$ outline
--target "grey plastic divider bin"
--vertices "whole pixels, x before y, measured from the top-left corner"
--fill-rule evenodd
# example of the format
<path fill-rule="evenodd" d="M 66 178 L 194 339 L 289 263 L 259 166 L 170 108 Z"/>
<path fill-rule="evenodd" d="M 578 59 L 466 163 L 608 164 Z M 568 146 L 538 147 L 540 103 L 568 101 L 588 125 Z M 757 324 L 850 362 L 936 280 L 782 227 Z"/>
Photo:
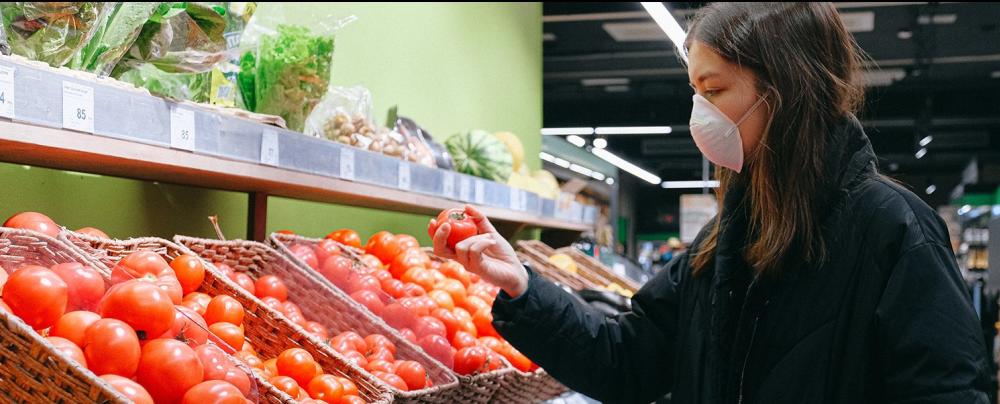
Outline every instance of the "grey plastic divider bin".
<path fill-rule="evenodd" d="M 264 129 L 262 126 L 246 120 L 223 116 L 220 116 L 221 120 L 218 134 L 217 151 L 218 155 L 237 160 L 252 162 L 260 162 L 260 151 L 262 133 Z M 280 157 L 280 143 L 279 145 L 279 159 Z"/>
<path fill-rule="evenodd" d="M 541 205 L 541 200 L 538 194 L 531 192 L 526 192 L 522 194 L 526 199 L 527 212 L 541 216 L 543 216 L 543 213 Z"/>
<path fill-rule="evenodd" d="M 444 197 L 443 192 L 443 174 L 440 170 L 413 163 L 409 163 L 410 169 L 410 187 L 411 191 L 433 196 Z"/>
<path fill-rule="evenodd" d="M 170 145 L 170 123 L 169 119 L 170 109 L 170 103 L 162 99 L 136 94 L 130 94 L 130 104 L 129 115 L 127 119 L 127 132 L 117 135 L 109 133 L 109 136 L 167 147 Z"/>
<path fill-rule="evenodd" d="M 131 114 L 132 100 L 131 94 L 125 91 L 106 86 L 94 86 L 94 124 L 95 134 L 117 138 L 130 138 L 129 132 L 134 128 L 130 121 L 136 117 Z"/>
<path fill-rule="evenodd" d="M 3 66 L 15 67 L 14 79 L 15 97 L 14 113 L 16 120 L 44 126 L 62 128 L 62 79 L 47 77 L 36 69 L 20 65 L 8 63 L 2 63 Z"/>
<path fill-rule="evenodd" d="M 274 128 L 276 132 L 279 146 L 279 167 L 296 170 L 314 174 L 336 177 L 340 176 L 340 145 L 330 141 Z"/>
<path fill-rule="evenodd" d="M 391 188 L 398 188 L 398 159 L 355 148 L 354 153 L 354 171 L 355 181 L 383 186 Z"/>
<path fill-rule="evenodd" d="M 556 201 L 552 199 L 542 198 L 540 200 L 541 209 L 541 213 L 543 217 L 550 218 L 556 218 L 556 213 L 555 209 L 556 205 Z"/>
<path fill-rule="evenodd" d="M 503 184 L 491 181 L 484 181 L 485 184 L 484 189 L 485 190 L 484 205 L 503 208 L 510 208 L 509 204 L 510 202 L 510 188 Z"/>

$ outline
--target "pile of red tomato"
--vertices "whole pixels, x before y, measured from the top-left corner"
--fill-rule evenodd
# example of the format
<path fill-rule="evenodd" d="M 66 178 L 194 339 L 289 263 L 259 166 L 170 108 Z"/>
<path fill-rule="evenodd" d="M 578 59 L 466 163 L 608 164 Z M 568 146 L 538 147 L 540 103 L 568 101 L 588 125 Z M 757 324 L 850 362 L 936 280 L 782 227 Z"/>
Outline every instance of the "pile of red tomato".
<path fill-rule="evenodd" d="M 460 374 L 466 375 L 498 369 L 503 366 L 502 356 L 516 368 L 526 372 L 536 370 L 537 366 L 500 337 L 492 326 L 492 305 L 499 288 L 480 279 L 456 262 L 434 259 L 420 249 L 418 241 L 412 236 L 403 234 L 395 235 L 385 231 L 374 234 L 362 248 L 359 235 L 352 230 L 342 229 L 331 233 L 316 245 L 294 244 L 288 247 L 294 255 L 399 331 L 405 337 L 423 348 L 428 354 Z"/>

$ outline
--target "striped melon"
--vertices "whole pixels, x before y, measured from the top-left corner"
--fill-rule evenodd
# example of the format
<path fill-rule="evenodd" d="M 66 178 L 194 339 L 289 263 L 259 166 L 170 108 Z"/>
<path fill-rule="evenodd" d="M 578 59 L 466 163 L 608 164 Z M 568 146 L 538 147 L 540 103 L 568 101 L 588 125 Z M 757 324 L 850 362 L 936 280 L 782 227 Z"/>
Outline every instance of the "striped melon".
<path fill-rule="evenodd" d="M 452 136 L 446 140 L 445 144 L 455 164 L 455 170 L 467 174 L 500 182 L 506 182 L 512 171 L 512 157 L 505 144 L 488 132 L 480 130 L 473 130 L 466 133 L 458 134 Z"/>

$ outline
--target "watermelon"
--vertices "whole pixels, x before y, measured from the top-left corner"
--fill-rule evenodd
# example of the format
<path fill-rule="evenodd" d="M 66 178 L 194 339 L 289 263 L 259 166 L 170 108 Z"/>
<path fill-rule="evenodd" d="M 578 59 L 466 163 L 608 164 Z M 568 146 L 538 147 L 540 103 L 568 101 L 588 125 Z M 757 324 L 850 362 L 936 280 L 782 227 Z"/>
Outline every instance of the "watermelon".
<path fill-rule="evenodd" d="M 482 130 L 472 130 L 468 132 L 454 135 L 446 140 L 445 144 L 454 161 L 456 170 L 463 173 L 500 182 L 506 182 L 512 171 L 512 157 L 506 145 L 490 133 Z"/>

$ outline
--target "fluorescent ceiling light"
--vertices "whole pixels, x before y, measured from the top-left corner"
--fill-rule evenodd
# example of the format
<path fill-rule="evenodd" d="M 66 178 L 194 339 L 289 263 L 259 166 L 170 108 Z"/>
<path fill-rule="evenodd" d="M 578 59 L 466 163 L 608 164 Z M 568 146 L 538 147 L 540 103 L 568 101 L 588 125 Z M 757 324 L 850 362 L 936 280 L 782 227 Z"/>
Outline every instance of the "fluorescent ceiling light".
<path fill-rule="evenodd" d="M 604 149 L 593 149 L 592 153 L 598 157 L 627 172 L 654 185 L 660 183 L 661 181 L 660 177 L 633 164 Z"/>
<path fill-rule="evenodd" d="M 607 140 L 603 138 L 597 138 L 593 140 L 593 146 L 597 148 L 602 149 L 607 147 Z"/>
<path fill-rule="evenodd" d="M 591 175 L 592 178 L 598 181 L 602 181 L 606 178 L 604 174 L 594 171 Z"/>
<path fill-rule="evenodd" d="M 926 148 L 922 148 L 915 153 L 915 157 L 918 159 L 922 159 L 927 153 L 927 149 Z"/>
<path fill-rule="evenodd" d="M 609 185 L 613 185 L 614 183 L 615 182 L 613 178 L 609 177 L 605 180 L 605 183 Z"/>
<path fill-rule="evenodd" d="M 661 184 L 662 188 L 667 189 L 690 189 L 713 188 L 719 188 L 719 181 L 712 181 L 665 181 Z"/>
<path fill-rule="evenodd" d="M 928 145 L 933 141 L 933 137 L 929 135 L 923 138 L 919 141 L 919 145 L 922 147 L 926 147 Z"/>
<path fill-rule="evenodd" d="M 557 40 L 557 36 L 553 33 L 543 33 L 543 40 L 544 42 L 548 42 Z"/>
<path fill-rule="evenodd" d="M 569 168 L 571 164 L 570 162 L 564 159 L 560 158 L 556 158 L 554 162 L 554 164 L 563 168 Z"/>
<path fill-rule="evenodd" d="M 541 135 L 589 135 L 593 134 L 594 129 L 589 127 L 577 127 L 575 128 L 545 128 L 541 129 Z"/>
<path fill-rule="evenodd" d="M 576 135 L 571 135 L 566 138 L 568 142 L 578 147 L 582 147 L 586 144 L 586 140 Z"/>
<path fill-rule="evenodd" d="M 586 167 L 578 165 L 579 164 L 571 164 L 569 168 L 570 170 L 588 177 L 592 175 L 594 171 Z"/>
<path fill-rule="evenodd" d="M 964 215 L 968 213 L 972 210 L 972 207 L 969 205 L 965 205 L 958 209 L 957 214 L 960 215 Z"/>
<path fill-rule="evenodd" d="M 667 35 L 674 44 L 685 63 L 687 62 L 687 55 L 684 49 L 684 42 L 686 37 L 686 33 L 677 21 L 662 2 L 641 2 L 641 4 L 657 24 Z"/>
<path fill-rule="evenodd" d="M 597 127 L 594 132 L 595 134 L 602 135 L 630 135 L 653 134 L 670 134 L 673 129 L 669 126 L 638 126 L 634 127 Z"/>
<path fill-rule="evenodd" d="M 628 92 L 631 88 L 627 85 L 615 85 L 613 86 L 608 86 L 604 87 L 604 91 L 610 93 L 615 93 Z"/>
<path fill-rule="evenodd" d="M 932 184 L 926 188 L 925 192 L 929 195 L 933 194 L 936 190 L 936 185 L 934 185 Z"/>
<path fill-rule="evenodd" d="M 589 78 L 580 80 L 583 86 L 602 86 L 623 85 L 627 85 L 631 82 L 629 78 Z"/>

